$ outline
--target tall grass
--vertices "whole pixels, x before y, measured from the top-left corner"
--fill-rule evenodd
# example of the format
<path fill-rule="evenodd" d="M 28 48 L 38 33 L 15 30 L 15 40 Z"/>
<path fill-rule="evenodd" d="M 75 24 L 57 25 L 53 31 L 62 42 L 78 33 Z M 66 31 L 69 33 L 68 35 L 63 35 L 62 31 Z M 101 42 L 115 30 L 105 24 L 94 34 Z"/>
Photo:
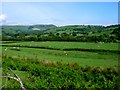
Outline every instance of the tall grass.
<path fill-rule="evenodd" d="M 75 63 L 67 63 L 67 64 L 59 62 L 52 62 L 45 60 L 41 61 L 37 59 L 29 58 L 15 58 L 4 55 L 3 56 L 3 63 L 2 61 L 3 67 L 3 75 L 6 75 L 4 74 L 9 73 L 9 70 L 6 68 L 10 67 L 14 71 L 23 73 L 25 74 L 18 74 L 21 76 L 19 76 L 22 80 L 26 88 L 30 90 L 36 90 L 45 89 L 43 90 L 52 89 L 57 89 L 61 90 L 66 89 L 64 90 L 82 89 L 97 89 L 95 90 L 102 89 L 112 89 L 117 90 L 119 87 L 119 83 L 118 85 L 119 79 L 119 77 L 118 68 L 114 67 L 109 68 L 97 67 L 85 66 L 87 67 L 81 67 L 79 64 Z M 13 84 L 16 82 L 9 80 L 8 82 L 8 86 L 7 88 L 19 88 L 19 85 L 17 84 Z M 3 85 L 5 82 L 5 80 L 3 80 Z M 4 90 L 5 88 L 3 89 Z"/>

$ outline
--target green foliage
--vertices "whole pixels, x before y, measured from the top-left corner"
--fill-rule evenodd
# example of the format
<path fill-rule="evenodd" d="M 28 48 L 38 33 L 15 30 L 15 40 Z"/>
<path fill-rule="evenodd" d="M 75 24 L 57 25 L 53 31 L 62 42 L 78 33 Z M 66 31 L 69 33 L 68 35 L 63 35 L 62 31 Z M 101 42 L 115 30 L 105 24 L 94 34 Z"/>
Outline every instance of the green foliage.
<path fill-rule="evenodd" d="M 2 36 L 18 37 L 32 36 L 30 35 L 34 36 L 32 35 L 39 35 L 45 30 L 55 28 L 57 27 L 54 25 L 35 25 L 29 26 L 19 25 L 9 26 L 5 25 L 7 26 L 4 25 L 3 26 L 0 26 L 1 27 L 2 27 Z M 39 29 L 37 30 L 32 30 L 34 29 Z"/>
<path fill-rule="evenodd" d="M 118 42 L 119 40 L 119 25 L 109 26 L 106 27 L 102 26 L 82 25 L 77 25 L 65 26 L 57 27 L 53 25 L 34 25 L 32 26 L 2 26 L 2 40 L 5 41 L 69 41 L 86 42 Z M 32 30 L 34 29 L 39 29 L 37 30 Z"/>
<path fill-rule="evenodd" d="M 84 67 L 80 67 L 77 63 L 71 64 L 65 64 L 58 62 L 39 61 L 34 59 L 27 59 L 19 58 L 15 59 L 11 57 L 4 55 L 3 58 L 3 75 L 8 72 L 10 71 L 6 69 L 9 67 L 14 70 L 18 71 L 22 72 L 21 71 L 26 73 L 25 75 L 21 75 L 19 76 L 23 81 L 24 84 L 27 89 L 32 89 L 36 90 L 43 89 L 47 90 L 48 88 L 51 89 L 64 89 L 68 90 L 79 89 L 87 89 L 91 88 L 98 89 L 113 89 L 115 90 L 119 87 L 118 82 L 119 76 L 118 72 L 118 68 L 110 68 L 92 67 L 88 66 Z M 8 81 L 8 87 L 11 88 L 17 88 L 20 86 L 17 84 L 13 84 L 16 82 L 12 81 Z M 24 77 L 25 76 L 27 77 Z"/>

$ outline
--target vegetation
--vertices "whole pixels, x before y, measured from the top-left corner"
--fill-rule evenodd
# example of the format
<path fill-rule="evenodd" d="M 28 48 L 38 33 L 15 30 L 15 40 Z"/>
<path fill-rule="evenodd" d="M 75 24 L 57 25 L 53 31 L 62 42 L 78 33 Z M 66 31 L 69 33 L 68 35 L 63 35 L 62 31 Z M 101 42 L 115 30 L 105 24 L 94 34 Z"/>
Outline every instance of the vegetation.
<path fill-rule="evenodd" d="M 58 49 L 56 48 L 61 49 L 65 49 L 72 48 L 72 49 L 76 48 L 80 49 L 78 48 L 90 49 L 105 50 L 118 50 L 118 43 L 107 43 L 101 42 L 97 43 L 83 42 L 54 42 L 48 41 L 44 42 L 40 42 L 30 41 L 32 42 L 28 41 L 30 42 L 10 42 L 12 43 L 8 42 L 3 42 L 2 46 L 3 45 L 16 46 L 21 47 L 19 46 L 23 47 L 21 46 L 27 46 L 25 47 L 30 46 L 32 47 L 33 46 L 40 48 L 41 47 L 55 48 Z"/>
<path fill-rule="evenodd" d="M 86 42 L 118 42 L 119 40 L 119 25 L 109 26 L 106 27 L 102 26 L 92 26 L 88 25 L 88 26 L 81 25 L 65 26 L 57 27 L 53 25 L 43 26 L 35 25 L 33 26 L 10 26 L 12 27 L 8 26 L 2 26 L 2 40 L 5 41 L 69 41 Z M 34 30 L 32 29 L 36 29 L 37 27 L 37 30 Z"/>
<path fill-rule="evenodd" d="M 3 48 L 0 48 L 1 53 L 0 58 L 2 58 L 2 64 L 0 69 L 4 71 L 1 77 L 3 76 L 2 83 L 2 90 L 10 90 L 12 89 L 19 90 L 21 85 L 15 81 L 15 79 L 18 81 L 21 80 L 25 88 L 29 90 L 41 90 L 39 89 L 45 90 L 54 89 L 59 90 L 63 90 L 86 89 L 91 89 L 100 90 L 104 89 L 111 90 L 120 90 L 119 80 L 120 81 L 118 70 L 119 72 L 118 57 L 119 53 L 120 55 L 120 50 L 118 50 L 118 44 L 120 39 L 119 37 L 120 33 L 119 25 L 104 26 L 82 25 L 76 25 L 64 26 L 58 27 L 54 25 L 37 25 L 23 26 L 17 25 L 19 26 L 0 26 L 2 29 L 2 33 L 0 45 Z M 13 79 L 17 74 L 21 78 L 18 80 L 15 78 Z M 11 71 L 16 72 L 12 73 Z"/>
<path fill-rule="evenodd" d="M 118 68 L 113 68 L 115 67 L 110 68 L 92 67 L 88 66 L 84 67 L 79 66 L 77 63 L 72 63 L 64 64 L 60 62 L 38 61 L 40 60 L 35 59 L 15 58 L 9 57 L 5 55 L 3 55 L 3 75 L 7 74 L 5 73 L 10 73 L 8 69 L 7 69 L 8 67 L 15 71 L 20 76 L 22 81 L 23 81 L 24 86 L 28 89 L 34 90 L 45 89 L 65 89 L 69 90 L 78 89 L 87 89 L 91 88 L 98 89 L 105 89 L 118 90 L 119 86 L 118 82 L 119 80 Z M 8 80 L 8 84 L 7 88 L 13 88 L 20 89 L 19 84 L 12 80 Z M 5 83 L 5 81 L 3 78 L 3 83 Z M 4 86 L 3 90 L 6 88 Z"/>
<path fill-rule="evenodd" d="M 117 50 L 118 46 L 118 44 L 116 43 L 109 44 L 105 43 L 101 44 L 102 43 L 90 43 L 72 42 L 19 42 L 17 43 L 6 43 L 2 48 L 3 53 L 9 56 L 18 57 L 36 58 L 38 58 L 40 60 L 58 61 L 64 62 L 65 63 L 72 62 L 80 64 L 82 66 L 88 65 L 91 66 L 104 66 L 102 67 L 117 66 L 118 64 L 118 55 L 119 51 Z"/>

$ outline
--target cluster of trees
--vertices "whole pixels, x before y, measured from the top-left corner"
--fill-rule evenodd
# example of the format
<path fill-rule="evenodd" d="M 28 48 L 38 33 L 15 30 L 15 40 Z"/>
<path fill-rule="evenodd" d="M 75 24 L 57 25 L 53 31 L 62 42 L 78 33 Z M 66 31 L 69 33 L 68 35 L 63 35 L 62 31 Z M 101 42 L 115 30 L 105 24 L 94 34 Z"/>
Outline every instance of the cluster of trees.
<path fill-rule="evenodd" d="M 33 26 L 25 27 L 26 26 L 22 27 L 18 26 L 20 27 L 13 26 L 15 27 L 10 27 L 4 26 L 2 32 L 2 40 L 9 41 L 73 41 L 90 42 L 118 42 L 120 40 L 119 35 L 120 35 L 120 31 L 118 30 L 120 30 L 119 25 L 115 25 L 106 27 L 100 26 L 94 26 L 86 25 L 88 26 L 81 25 L 65 26 L 60 27 L 56 27 L 53 25 L 46 26 L 44 25 L 42 26 L 36 25 Z M 47 29 L 45 30 L 30 30 L 33 28 L 39 28 L 39 27 L 43 29 Z M 23 30 L 26 29 L 28 30 Z"/>
<path fill-rule="evenodd" d="M 23 36 L 19 37 L 21 36 L 17 37 L 16 36 L 12 37 L 4 37 L 3 35 L 2 40 L 5 41 L 71 41 L 86 42 L 118 42 L 119 38 L 118 36 L 110 36 L 105 34 L 97 36 L 91 36 L 87 35 L 79 36 L 74 35 L 76 34 L 70 35 L 66 33 L 63 33 L 59 35 L 59 33 L 58 33 L 55 35 L 51 33 L 50 34 L 46 36 L 40 35 L 38 35 L 34 36 L 36 35 L 30 36 Z"/>

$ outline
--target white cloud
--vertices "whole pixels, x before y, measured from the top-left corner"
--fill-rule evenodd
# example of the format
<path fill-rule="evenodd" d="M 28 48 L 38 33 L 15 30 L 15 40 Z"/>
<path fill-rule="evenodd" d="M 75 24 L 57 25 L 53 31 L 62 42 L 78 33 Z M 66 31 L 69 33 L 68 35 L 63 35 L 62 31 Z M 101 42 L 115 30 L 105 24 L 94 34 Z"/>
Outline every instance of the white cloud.
<path fill-rule="evenodd" d="M 5 21 L 7 17 L 5 14 L 0 14 L 0 23 Z"/>

